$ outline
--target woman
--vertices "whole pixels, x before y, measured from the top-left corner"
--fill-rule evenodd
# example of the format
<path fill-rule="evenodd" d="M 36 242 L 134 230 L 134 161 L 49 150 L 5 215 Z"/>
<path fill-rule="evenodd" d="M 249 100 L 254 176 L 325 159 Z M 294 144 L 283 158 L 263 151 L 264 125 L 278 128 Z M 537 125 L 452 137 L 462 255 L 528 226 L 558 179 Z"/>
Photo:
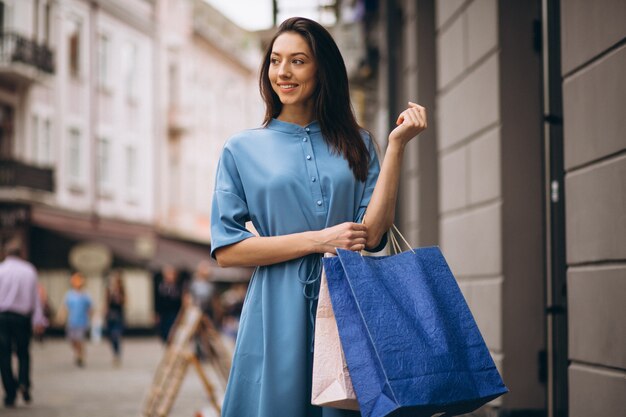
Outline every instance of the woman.
<path fill-rule="evenodd" d="M 107 332 L 110 340 L 113 353 L 113 364 L 118 367 L 121 362 L 121 341 L 124 325 L 124 310 L 126 298 L 124 285 L 120 271 L 115 271 L 110 278 L 109 285 L 106 292 L 105 306 L 106 310 L 105 316 Z"/>
<path fill-rule="evenodd" d="M 355 414 L 346 411 L 317 407 L 310 405 L 313 326 L 322 255 L 340 248 L 356 251 L 367 249 L 377 251 L 385 244 L 385 233 L 393 221 L 401 162 L 405 145 L 427 126 L 425 109 L 413 103 L 398 117 L 398 127 L 391 132 L 385 159 L 380 170 L 373 141 L 367 133 L 359 128 L 351 111 L 346 70 L 338 48 L 329 33 L 319 24 L 305 18 L 291 18 L 283 23 L 267 49 L 260 73 L 260 90 L 266 106 L 264 127 L 234 135 L 225 145 L 218 167 L 212 210 L 212 254 L 221 266 L 256 266 L 243 309 L 233 364 L 222 412 L 224 417 L 325 416 L 346 416 Z M 251 220 L 260 236 L 254 235 L 244 227 Z"/>
<path fill-rule="evenodd" d="M 164 344 L 167 344 L 170 332 L 175 322 L 182 305 L 183 293 L 183 287 L 180 281 L 180 276 L 178 271 L 171 265 L 164 265 L 161 272 L 161 280 L 157 282 L 155 294 L 155 321 L 158 327 L 159 336 Z"/>

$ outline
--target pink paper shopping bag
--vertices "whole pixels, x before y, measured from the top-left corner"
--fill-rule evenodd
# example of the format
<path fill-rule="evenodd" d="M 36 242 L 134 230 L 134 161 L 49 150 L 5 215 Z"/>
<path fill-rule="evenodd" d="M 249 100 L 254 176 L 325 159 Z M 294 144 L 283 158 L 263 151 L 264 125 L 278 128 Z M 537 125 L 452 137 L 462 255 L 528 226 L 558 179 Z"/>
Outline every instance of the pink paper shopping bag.
<path fill-rule="evenodd" d="M 359 405 L 353 388 L 339 336 L 326 279 L 326 273 L 322 272 L 315 327 L 313 370 L 312 393 L 311 401 L 313 405 L 353 410 L 359 410 Z"/>

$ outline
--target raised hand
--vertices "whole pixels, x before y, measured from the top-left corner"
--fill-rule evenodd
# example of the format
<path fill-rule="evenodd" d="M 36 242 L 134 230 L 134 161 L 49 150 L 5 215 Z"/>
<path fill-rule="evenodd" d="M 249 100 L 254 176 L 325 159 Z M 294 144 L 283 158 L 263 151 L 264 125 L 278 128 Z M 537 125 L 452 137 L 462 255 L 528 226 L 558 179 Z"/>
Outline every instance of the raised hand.
<path fill-rule="evenodd" d="M 409 102 L 409 107 L 400 114 L 396 122 L 397 126 L 389 135 L 389 144 L 405 146 L 408 142 L 420 133 L 427 128 L 427 119 L 426 110 L 424 107 L 412 102 Z"/>

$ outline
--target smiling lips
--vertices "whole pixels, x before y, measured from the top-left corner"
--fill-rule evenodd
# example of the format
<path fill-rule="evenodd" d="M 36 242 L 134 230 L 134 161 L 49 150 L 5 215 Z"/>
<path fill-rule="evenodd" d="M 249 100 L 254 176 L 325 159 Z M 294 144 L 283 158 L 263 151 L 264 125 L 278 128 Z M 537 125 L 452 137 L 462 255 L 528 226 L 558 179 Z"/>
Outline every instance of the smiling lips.
<path fill-rule="evenodd" d="M 279 85 L 281 91 L 285 92 L 289 92 L 294 91 L 298 84 L 290 84 L 284 83 L 286 84 L 278 84 L 278 87 Z"/>

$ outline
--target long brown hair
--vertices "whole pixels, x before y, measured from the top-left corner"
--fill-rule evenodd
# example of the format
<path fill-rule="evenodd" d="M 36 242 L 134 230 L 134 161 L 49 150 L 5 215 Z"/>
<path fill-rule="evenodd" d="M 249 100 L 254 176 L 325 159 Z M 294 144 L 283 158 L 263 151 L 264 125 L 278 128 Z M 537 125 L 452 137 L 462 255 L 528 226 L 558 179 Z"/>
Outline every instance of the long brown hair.
<path fill-rule="evenodd" d="M 298 17 L 294 17 L 283 21 L 267 48 L 261 68 L 259 82 L 260 90 L 266 109 L 263 125 L 266 126 L 271 120 L 279 115 L 282 109 L 282 104 L 278 96 L 274 91 L 268 76 L 270 60 L 274 42 L 278 36 L 286 32 L 293 32 L 302 36 L 309 45 L 317 65 L 317 85 L 313 98 L 315 102 L 315 115 L 320 125 L 322 135 L 333 151 L 343 156 L 347 161 L 356 179 L 364 182 L 367 177 L 370 156 L 360 133 L 360 127 L 356 121 L 351 107 L 347 72 L 343 59 L 337 46 L 329 32 L 321 25 L 309 19 Z"/>

